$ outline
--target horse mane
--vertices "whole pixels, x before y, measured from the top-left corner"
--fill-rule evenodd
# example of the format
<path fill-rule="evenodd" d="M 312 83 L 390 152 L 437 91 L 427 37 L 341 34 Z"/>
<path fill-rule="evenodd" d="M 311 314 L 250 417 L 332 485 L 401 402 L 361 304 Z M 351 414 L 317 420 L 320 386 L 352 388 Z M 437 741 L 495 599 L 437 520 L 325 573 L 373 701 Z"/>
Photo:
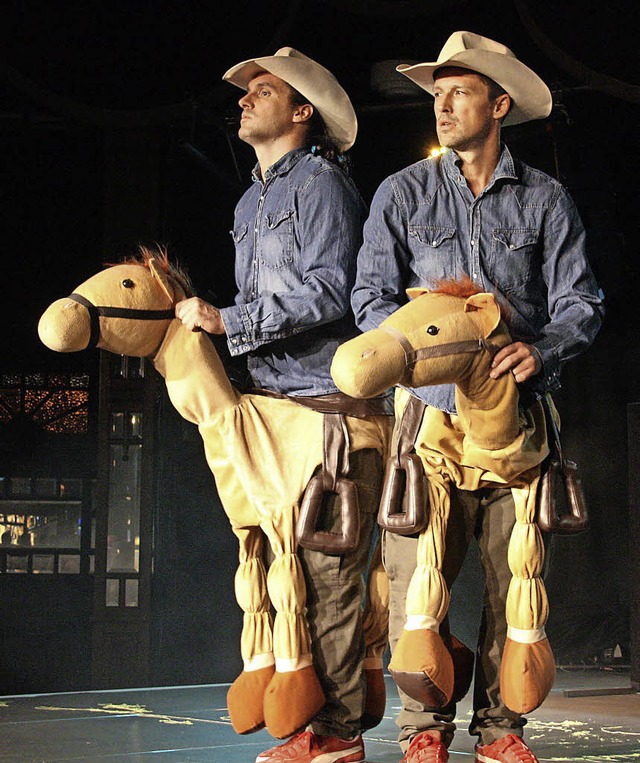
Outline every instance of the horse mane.
<path fill-rule="evenodd" d="M 483 291 L 470 277 L 465 275 L 458 279 L 441 279 L 436 282 L 435 288 L 431 290 L 433 292 L 455 297 L 467 298 Z"/>
<path fill-rule="evenodd" d="M 154 248 L 140 245 L 136 253 L 126 257 L 118 263 L 105 263 L 110 267 L 120 264 L 133 264 L 148 268 L 150 260 L 154 259 L 160 266 L 163 272 L 176 281 L 185 293 L 186 298 L 194 295 L 195 291 L 192 281 L 186 271 L 177 263 L 170 261 L 167 250 L 164 246 L 158 245 Z"/>
<path fill-rule="evenodd" d="M 449 296 L 460 297 L 465 299 L 476 294 L 486 291 L 480 287 L 467 275 L 463 275 L 460 279 L 441 279 L 436 282 L 436 287 L 431 291 Z M 504 300 L 499 300 L 499 304 L 501 315 L 507 326 L 511 315 L 511 306 Z"/>

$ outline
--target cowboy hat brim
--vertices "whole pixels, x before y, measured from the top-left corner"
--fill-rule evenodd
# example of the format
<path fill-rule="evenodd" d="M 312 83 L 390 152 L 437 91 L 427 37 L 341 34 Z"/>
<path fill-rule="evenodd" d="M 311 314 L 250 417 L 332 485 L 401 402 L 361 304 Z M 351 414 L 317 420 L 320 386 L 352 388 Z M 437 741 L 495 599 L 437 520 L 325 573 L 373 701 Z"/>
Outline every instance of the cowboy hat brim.
<path fill-rule="evenodd" d="M 286 47 L 278 50 L 275 55 L 246 60 L 230 68 L 223 76 L 224 80 L 246 90 L 250 81 L 261 72 L 266 71 L 282 79 L 299 92 L 316 108 L 323 119 L 331 136 L 340 150 L 345 152 L 354 144 L 357 133 L 357 118 L 349 97 L 331 72 L 316 62 L 292 48 Z"/>
<path fill-rule="evenodd" d="M 396 69 L 432 95 L 434 87 L 434 71 L 446 67 L 458 67 L 485 75 L 500 85 L 511 96 L 512 106 L 502 125 L 507 126 L 547 117 L 551 113 L 552 97 L 550 90 L 539 76 L 519 60 L 505 46 L 499 46 L 505 51 L 485 49 L 481 47 L 460 47 L 448 55 L 445 51 L 457 34 L 462 39 L 485 42 L 497 47 L 497 44 L 471 33 L 455 33 L 445 47 L 438 61 L 414 64 L 400 64 Z"/>

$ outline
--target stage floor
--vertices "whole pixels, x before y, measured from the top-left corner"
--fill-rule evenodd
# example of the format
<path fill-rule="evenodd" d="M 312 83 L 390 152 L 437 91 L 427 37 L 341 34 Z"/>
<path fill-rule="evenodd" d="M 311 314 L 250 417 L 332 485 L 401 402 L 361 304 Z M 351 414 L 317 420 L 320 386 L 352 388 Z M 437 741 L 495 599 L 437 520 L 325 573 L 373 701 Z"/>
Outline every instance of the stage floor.
<path fill-rule="evenodd" d="M 0 697 L 0 762 L 5 763 L 59 763 L 71 761 L 84 763 L 252 763 L 259 752 L 273 745 L 275 741 L 264 731 L 246 736 L 236 736 L 229 723 L 225 706 L 226 684 L 91 692 L 8 696 Z M 622 670 L 572 670 L 559 670 L 554 689 L 541 708 L 531 714 L 525 735 L 542 763 L 581 761 L 585 763 L 632 763 L 640 760 L 640 694 L 630 690 L 629 672 Z M 382 723 L 365 735 L 368 763 L 398 763 L 402 755 L 395 740 L 397 732 L 394 721 L 399 702 L 392 682 L 388 680 L 387 712 Z M 450 751 L 450 763 L 473 763 L 473 741 L 466 730 L 470 714 L 470 701 L 468 696 L 460 705 L 457 721 L 459 728 Z"/>

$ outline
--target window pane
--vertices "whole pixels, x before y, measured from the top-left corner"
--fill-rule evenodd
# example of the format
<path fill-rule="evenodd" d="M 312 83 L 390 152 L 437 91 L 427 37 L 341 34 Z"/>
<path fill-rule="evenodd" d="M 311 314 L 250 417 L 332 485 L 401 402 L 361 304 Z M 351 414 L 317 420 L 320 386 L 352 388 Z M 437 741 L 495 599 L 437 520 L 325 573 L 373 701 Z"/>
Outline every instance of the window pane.
<path fill-rule="evenodd" d="M 62 574 L 80 574 L 80 555 L 60 555 L 58 562 L 58 572 Z"/>
<path fill-rule="evenodd" d="M 44 574 L 53 574 L 54 570 L 54 565 L 55 559 L 54 555 L 44 554 L 33 554 L 33 572 L 36 574 L 46 573 Z"/>
<path fill-rule="evenodd" d="M 81 501 L 54 501 L 31 499 L 17 501 L 7 500 L 0 503 L 0 528 L 3 534 L 2 544 L 44 548 L 80 548 Z"/>
<path fill-rule="evenodd" d="M 117 607 L 119 603 L 119 579 L 106 579 L 106 607 Z"/>
<path fill-rule="evenodd" d="M 125 582 L 125 606 L 130 607 L 138 607 L 138 597 L 139 581 L 136 579 L 127 579 Z"/>
<path fill-rule="evenodd" d="M 26 573 L 28 570 L 28 558 L 26 554 L 21 555 L 17 554 L 7 553 L 7 573 Z"/>
<path fill-rule="evenodd" d="M 108 534 L 107 571 L 121 571 L 137 572 L 139 568 L 139 558 L 140 491 L 141 475 L 142 444 L 111 444 L 110 449 L 109 496 L 108 509 Z"/>

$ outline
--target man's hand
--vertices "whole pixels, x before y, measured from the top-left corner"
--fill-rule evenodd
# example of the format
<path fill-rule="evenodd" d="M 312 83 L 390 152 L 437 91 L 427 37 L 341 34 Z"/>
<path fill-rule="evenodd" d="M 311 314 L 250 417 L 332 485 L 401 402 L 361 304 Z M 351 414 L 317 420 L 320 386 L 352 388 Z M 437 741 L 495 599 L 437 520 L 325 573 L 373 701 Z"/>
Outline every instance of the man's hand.
<path fill-rule="evenodd" d="M 193 331 L 203 330 L 208 333 L 221 335 L 225 333 L 225 328 L 219 310 L 215 307 L 197 297 L 194 297 L 178 302 L 175 307 L 175 315 L 185 326 Z"/>
<path fill-rule="evenodd" d="M 515 342 L 504 347 L 494 356 L 489 377 L 496 379 L 508 371 L 512 372 L 516 382 L 521 383 L 538 374 L 542 368 L 542 362 L 538 351 L 531 345 L 521 342 Z"/>

